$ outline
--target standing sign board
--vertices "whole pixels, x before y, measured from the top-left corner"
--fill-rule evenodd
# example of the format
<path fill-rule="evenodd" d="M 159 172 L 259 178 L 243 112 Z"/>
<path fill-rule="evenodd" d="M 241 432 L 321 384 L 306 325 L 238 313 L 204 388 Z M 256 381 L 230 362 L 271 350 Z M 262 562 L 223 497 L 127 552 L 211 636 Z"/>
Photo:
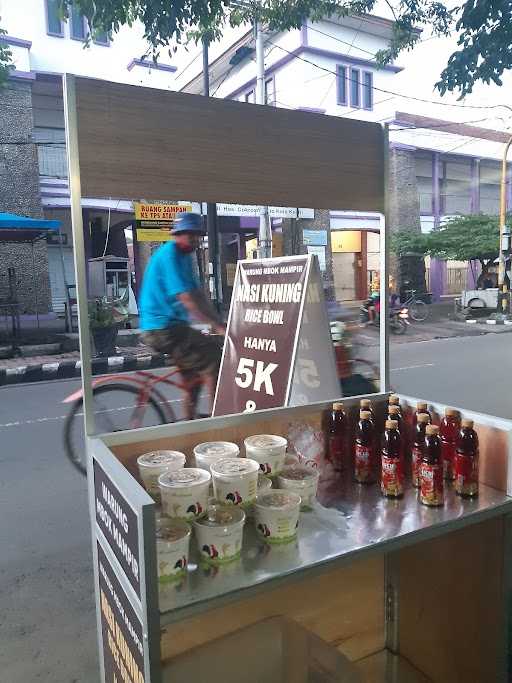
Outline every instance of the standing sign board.
<path fill-rule="evenodd" d="M 94 555 L 99 647 L 102 658 L 101 666 L 104 683 L 159 683 L 159 638 L 154 509 L 153 501 L 109 451 L 99 445 L 93 451 L 88 473 L 90 502 L 93 522 L 93 551 Z"/>
<path fill-rule="evenodd" d="M 192 204 L 172 204 L 154 203 L 150 204 L 138 202 L 133 202 L 136 224 L 137 240 L 141 242 L 162 242 L 169 241 L 172 237 L 170 231 L 178 214 L 192 210 Z"/>
<path fill-rule="evenodd" d="M 149 680 L 145 675 L 144 669 L 143 626 L 106 555 L 98 541 L 97 546 L 97 564 L 99 587 L 99 600 L 100 604 L 102 649 L 105 677 L 105 681 L 127 681 L 138 683 Z"/>
<path fill-rule="evenodd" d="M 299 403 L 309 402 L 312 389 L 315 395 L 322 392 L 321 400 L 340 398 L 341 391 L 337 377 L 327 318 L 308 312 L 310 306 L 325 308 L 317 263 L 312 256 L 295 256 L 268 259 L 239 261 L 237 269 L 221 366 L 213 410 L 215 416 L 293 405 L 289 399 L 294 395 Z M 306 339 L 302 331 L 304 321 L 314 319 L 319 326 L 315 331 L 314 339 Z M 316 355 L 318 362 L 309 357 L 311 344 L 317 344 Z M 303 356 L 301 367 L 296 369 L 296 361 L 299 355 Z M 309 324 L 309 336 L 313 332 Z"/>

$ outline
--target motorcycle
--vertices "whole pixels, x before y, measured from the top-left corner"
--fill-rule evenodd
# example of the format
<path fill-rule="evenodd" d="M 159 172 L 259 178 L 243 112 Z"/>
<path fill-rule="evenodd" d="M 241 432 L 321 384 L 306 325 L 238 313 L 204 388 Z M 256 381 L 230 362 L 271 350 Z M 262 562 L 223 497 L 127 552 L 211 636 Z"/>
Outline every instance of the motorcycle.
<path fill-rule="evenodd" d="M 389 312 L 389 328 L 392 333 L 399 335 L 404 334 L 410 324 L 408 307 L 392 307 Z M 380 326 L 379 304 L 378 300 L 374 299 L 370 299 L 362 305 L 360 309 L 360 323 Z M 372 319 L 370 317 L 370 309 L 372 306 L 374 310 L 374 315 Z"/>

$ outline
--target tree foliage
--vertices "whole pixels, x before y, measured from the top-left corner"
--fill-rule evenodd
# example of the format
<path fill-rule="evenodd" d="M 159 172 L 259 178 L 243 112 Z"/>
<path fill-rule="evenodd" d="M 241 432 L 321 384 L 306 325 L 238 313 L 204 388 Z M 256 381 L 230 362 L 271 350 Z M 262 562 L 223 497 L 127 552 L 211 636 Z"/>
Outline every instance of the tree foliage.
<path fill-rule="evenodd" d="M 484 270 L 499 256 L 499 225 L 498 216 L 476 215 L 464 215 L 451 218 L 448 222 L 439 229 L 426 234 L 410 232 L 406 230 L 397 232 L 392 237 L 391 248 L 397 255 L 409 254 L 427 255 L 443 259 L 464 261 L 479 260 Z"/>
<path fill-rule="evenodd" d="M 93 30 L 103 31 L 108 30 L 116 31 L 122 26 L 140 19 L 145 29 L 145 37 L 151 45 L 155 58 L 161 48 L 180 43 L 191 36 L 197 40 L 202 34 L 211 39 L 219 38 L 226 24 L 234 26 L 257 19 L 274 31 L 300 27 L 306 17 L 313 21 L 329 16 L 365 15 L 375 10 L 376 0 L 166 0 L 71 0 L 88 18 Z M 501 84 L 501 74 L 512 66 L 512 3 L 508 0 L 468 0 L 460 5 L 434 0 L 400 0 L 394 4 L 392 0 L 386 0 L 395 20 L 392 39 L 389 48 L 378 53 L 377 61 L 383 65 L 396 58 L 402 50 L 411 49 L 420 38 L 418 29 L 427 28 L 436 35 L 450 35 L 455 31 L 459 33 L 458 50 L 452 54 L 437 86 L 442 95 L 447 91 L 460 90 L 462 95 L 470 93 L 476 80 Z M 63 14 L 67 15 L 69 8 L 68 0 L 60 0 Z"/>
<path fill-rule="evenodd" d="M 259 20 L 271 30 L 285 30 L 299 27 L 306 17 L 313 21 L 329 16 L 339 17 L 365 15 L 375 10 L 377 0 L 70 0 L 59 0 L 63 17 L 69 17 L 70 5 L 78 7 L 88 19 L 92 32 L 117 31 L 124 25 L 131 25 L 138 20 L 144 27 L 144 35 L 156 60 L 161 48 L 172 49 L 191 38 L 196 40 L 205 35 L 211 40 L 219 38 L 227 24 L 237 26 L 250 21 Z M 437 85 L 440 93 L 457 90 L 463 96 L 471 92 L 476 81 L 501 85 L 503 73 L 512 67 L 512 2 L 508 0 L 468 0 L 460 5 L 432 0 L 386 0 L 395 18 L 392 38 L 389 47 L 377 53 L 377 61 L 382 65 L 394 59 L 404 50 L 411 49 L 421 37 L 418 29 L 427 28 L 435 35 L 458 34 L 458 48 L 450 57 Z M 7 77 L 11 56 L 8 49 L 0 44 L 0 83 Z"/>
<path fill-rule="evenodd" d="M 6 31 L 0 27 L 0 86 L 5 83 L 8 77 L 10 69 L 12 68 L 12 54 L 7 44 L 2 42 L 2 36 L 6 35 Z"/>

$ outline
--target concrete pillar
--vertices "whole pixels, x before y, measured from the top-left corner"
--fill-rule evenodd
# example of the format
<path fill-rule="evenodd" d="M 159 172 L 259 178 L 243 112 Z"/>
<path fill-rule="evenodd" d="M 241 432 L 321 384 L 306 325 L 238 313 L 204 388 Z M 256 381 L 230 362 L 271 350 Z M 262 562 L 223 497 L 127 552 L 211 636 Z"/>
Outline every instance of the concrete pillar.
<path fill-rule="evenodd" d="M 390 233 L 408 229 L 413 232 L 421 232 L 420 211 L 420 206 L 416 172 L 415 150 L 411 148 L 394 147 L 390 148 L 389 162 L 389 225 Z M 408 287 L 422 291 L 425 289 L 425 274 L 424 257 L 413 254 L 402 255 L 400 259 L 395 255 L 391 253 L 390 264 L 390 277 L 392 282 L 396 284 L 396 288 L 402 295 Z"/>

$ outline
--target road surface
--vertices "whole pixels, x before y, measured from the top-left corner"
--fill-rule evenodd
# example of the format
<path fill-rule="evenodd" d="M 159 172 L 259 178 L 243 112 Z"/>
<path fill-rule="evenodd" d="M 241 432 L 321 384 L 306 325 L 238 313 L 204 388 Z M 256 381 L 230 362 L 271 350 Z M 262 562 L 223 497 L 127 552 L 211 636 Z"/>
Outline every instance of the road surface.
<path fill-rule="evenodd" d="M 66 407 L 61 404 L 62 399 L 79 386 L 77 380 L 0 388 L 0 465 L 2 473 L 0 484 L 0 660 L 1 680 L 10 683 L 92 683 L 98 681 L 98 670 L 90 537 L 85 482 L 66 461 L 63 454 L 61 436 Z M 507 334 L 488 335 L 420 342 L 392 344 L 391 353 L 391 376 L 394 389 L 416 396 L 435 399 L 461 407 L 511 418 L 510 388 L 512 373 L 511 337 Z"/>

